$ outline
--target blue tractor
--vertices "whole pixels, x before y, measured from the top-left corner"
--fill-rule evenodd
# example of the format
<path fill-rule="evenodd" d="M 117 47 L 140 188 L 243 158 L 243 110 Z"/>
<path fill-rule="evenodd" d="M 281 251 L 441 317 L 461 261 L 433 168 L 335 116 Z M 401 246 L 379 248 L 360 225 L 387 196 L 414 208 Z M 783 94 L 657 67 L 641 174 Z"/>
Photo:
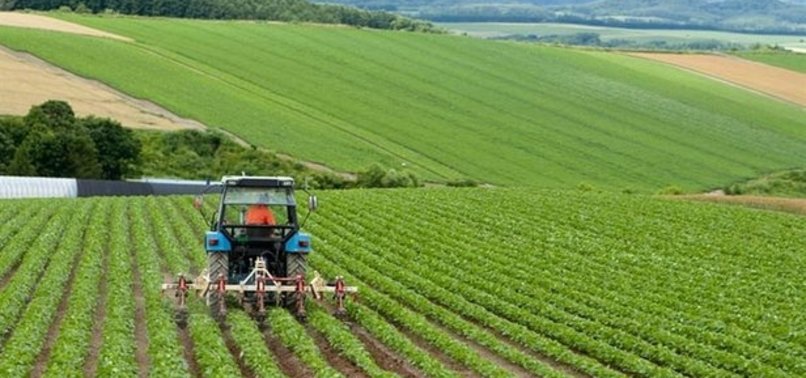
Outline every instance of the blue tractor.
<path fill-rule="evenodd" d="M 311 236 L 301 230 L 302 223 L 298 217 L 294 180 L 289 177 L 224 176 L 220 183 L 209 186 L 205 191 L 220 190 L 220 199 L 215 212 L 210 219 L 210 230 L 206 232 L 204 241 L 208 264 L 207 269 L 192 282 L 180 274 L 176 283 L 162 285 L 165 290 L 174 290 L 179 301 L 180 317 L 184 318 L 185 299 L 190 290 L 196 290 L 199 295 L 205 297 L 214 316 L 220 319 L 226 317 L 226 299 L 228 293 L 234 293 L 239 301 L 259 318 L 263 318 L 267 303 L 291 308 L 299 318 L 305 318 L 304 301 L 308 294 L 318 299 L 325 293 L 332 293 L 337 302 L 337 312 L 343 312 L 343 302 L 347 293 L 356 293 L 356 288 L 346 286 L 340 276 L 327 284 L 316 272 L 312 280 L 306 280 L 307 257 L 311 252 Z M 309 193 L 306 219 L 317 207 L 317 198 Z M 194 205 L 203 212 L 203 193 L 194 200 Z"/>

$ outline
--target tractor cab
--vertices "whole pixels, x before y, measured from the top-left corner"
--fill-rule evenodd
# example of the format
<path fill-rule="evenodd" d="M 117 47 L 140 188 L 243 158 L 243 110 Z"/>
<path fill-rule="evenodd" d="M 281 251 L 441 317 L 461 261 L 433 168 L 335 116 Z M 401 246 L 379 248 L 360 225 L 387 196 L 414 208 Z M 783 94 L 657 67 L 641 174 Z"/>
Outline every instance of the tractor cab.
<path fill-rule="evenodd" d="M 288 263 L 288 259 L 304 259 L 304 255 L 311 251 L 310 235 L 300 231 L 296 200 L 294 193 L 294 179 L 287 177 L 233 177 L 225 176 L 222 180 L 221 197 L 218 210 L 212 219 L 211 228 L 206 234 L 205 243 L 208 253 L 224 252 L 229 255 L 227 278 L 228 283 L 240 282 L 251 272 L 257 259 L 262 257 L 268 271 L 275 276 L 291 276 L 305 271 Z M 316 204 L 314 196 L 308 204 Z"/>

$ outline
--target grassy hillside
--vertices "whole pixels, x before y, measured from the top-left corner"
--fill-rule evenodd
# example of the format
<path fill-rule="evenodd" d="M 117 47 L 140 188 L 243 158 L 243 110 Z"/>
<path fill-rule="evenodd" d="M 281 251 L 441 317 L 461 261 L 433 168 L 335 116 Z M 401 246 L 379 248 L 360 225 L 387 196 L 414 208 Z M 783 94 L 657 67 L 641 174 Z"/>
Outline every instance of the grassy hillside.
<path fill-rule="evenodd" d="M 796 71 L 806 73 L 806 54 L 798 53 L 761 52 L 748 52 L 746 53 L 739 53 L 738 55 L 744 58 Z"/>
<path fill-rule="evenodd" d="M 533 184 L 552 187 L 574 186 L 584 181 L 600 187 L 654 190 L 672 183 L 691 190 L 715 187 L 769 171 L 806 165 L 806 122 L 801 109 L 655 63 L 612 54 L 493 42 L 458 37 L 355 30 L 349 28 L 256 23 L 70 16 L 73 21 L 135 38 L 137 44 L 31 30 L 0 28 L 0 44 L 30 52 L 84 76 L 100 79 L 134 96 L 148 98 L 177 113 L 228 130 L 256 144 L 342 169 L 358 170 L 376 161 L 391 167 L 409 166 L 431 180 L 469 177 L 498 184 Z"/>

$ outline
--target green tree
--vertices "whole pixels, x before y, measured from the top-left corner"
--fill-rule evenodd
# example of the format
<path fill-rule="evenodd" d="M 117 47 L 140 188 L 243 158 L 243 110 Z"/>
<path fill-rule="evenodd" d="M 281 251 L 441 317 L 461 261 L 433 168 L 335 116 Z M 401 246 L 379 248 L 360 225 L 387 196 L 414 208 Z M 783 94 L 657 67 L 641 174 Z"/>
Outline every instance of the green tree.
<path fill-rule="evenodd" d="M 97 157 L 97 151 L 92 140 L 84 128 L 59 132 L 49 129 L 45 126 L 40 124 L 33 129 L 16 151 L 9 168 L 10 173 L 20 175 L 32 175 L 52 177 L 101 178 L 102 169 Z"/>
<path fill-rule="evenodd" d="M 39 124 L 54 128 L 64 127 L 67 128 L 75 126 L 76 122 L 75 114 L 68 103 L 60 100 L 49 100 L 42 104 L 32 107 L 24 118 L 25 125 L 32 127 Z"/>
<path fill-rule="evenodd" d="M 141 144 L 132 131 L 124 128 L 117 122 L 111 119 L 97 118 L 91 116 L 81 120 L 80 124 L 86 129 L 97 151 L 98 161 L 102 170 L 101 178 L 112 180 L 124 178 L 129 174 L 136 173 L 136 166 L 140 160 Z"/>

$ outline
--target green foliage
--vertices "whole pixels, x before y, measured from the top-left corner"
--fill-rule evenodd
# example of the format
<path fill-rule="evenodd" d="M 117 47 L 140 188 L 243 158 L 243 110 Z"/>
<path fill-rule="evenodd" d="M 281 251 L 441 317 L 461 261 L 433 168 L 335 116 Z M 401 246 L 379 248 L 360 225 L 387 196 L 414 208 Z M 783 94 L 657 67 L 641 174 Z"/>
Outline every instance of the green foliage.
<path fill-rule="evenodd" d="M 414 173 L 408 172 L 399 172 L 394 169 L 385 170 L 381 165 L 374 164 L 364 171 L 358 173 L 357 177 L 356 186 L 366 188 L 384 188 L 407 187 L 417 187 L 421 186 L 419 179 Z"/>
<path fill-rule="evenodd" d="M 135 138 L 132 131 L 124 128 L 117 122 L 110 119 L 97 118 L 90 116 L 80 121 L 81 125 L 87 129 L 96 149 L 102 172 L 101 179 L 119 179 L 123 177 L 131 177 L 136 171 L 136 166 L 139 162 L 141 147 L 139 140 Z"/>
<path fill-rule="evenodd" d="M 803 248 L 806 233 L 802 216 L 621 194 L 494 188 L 472 189 L 325 191 L 319 197 L 328 206 L 308 223 L 316 239 L 309 266 L 329 278 L 342 274 L 350 285 L 358 285 L 361 301 L 347 300 L 348 326 L 311 302 L 307 324 L 298 322 L 285 308 L 268 311 L 268 332 L 289 348 L 318 377 L 340 376 L 322 355 L 310 332 L 322 333 L 325 342 L 370 375 L 384 375 L 356 337 L 359 331 L 381 342 L 429 377 L 453 377 L 459 372 L 482 376 L 511 376 L 501 362 L 517 365 L 530 375 L 549 377 L 580 375 L 602 377 L 651 376 L 806 376 L 805 321 L 802 309 L 806 307 Z M 199 238 L 207 227 L 186 196 L 114 199 L 0 201 L 0 217 L 8 221 L 0 231 L 0 276 L 8 277 L 0 294 L 0 328 L 3 332 L 0 365 L 9 376 L 27 376 L 39 356 L 62 297 L 69 303 L 48 361 L 45 376 L 83 376 L 99 291 L 106 284 L 106 304 L 98 376 L 134 376 L 143 370 L 136 362 L 134 278 L 141 277 L 150 372 L 156 376 L 187 376 L 169 297 L 161 297 L 158 287 L 167 271 L 203 268 L 205 261 Z M 189 296 L 189 334 L 201 376 L 241 376 L 238 360 L 258 376 L 279 376 L 271 354 L 254 320 L 232 308 L 223 325 L 214 322 L 202 300 Z M 228 329 L 239 355 L 230 352 L 220 328 Z M 431 353 L 435 350 L 453 360 L 449 370 Z M 805 172 L 786 173 L 794 180 L 804 180 Z"/>
<path fill-rule="evenodd" d="M 437 336 L 427 336 L 428 323 L 414 320 L 420 314 L 445 328 L 481 344 L 485 338 L 478 326 L 494 329 L 522 347 L 550 357 L 591 376 L 657 375 L 800 375 L 804 373 L 802 340 L 800 310 L 806 298 L 791 299 L 787 284 L 802 290 L 804 284 L 798 280 L 804 267 L 799 257 L 802 217 L 631 196 L 592 193 L 583 199 L 573 192 L 493 190 L 363 191 L 321 194 L 331 211 L 319 214 L 311 230 L 319 239 L 311 264 L 326 275 L 344 274 L 347 282 L 360 286 L 361 306 L 371 307 L 405 330 L 416 334 L 447 354 L 452 353 Z M 505 229 L 507 236 L 491 240 L 479 236 L 479 230 Z M 518 359 L 491 344 L 498 339 L 493 335 L 488 348 L 514 362 Z M 468 217 L 468 209 L 479 216 Z"/>
<path fill-rule="evenodd" d="M 257 146 L 308 161 L 321 162 L 339 171 L 358 172 L 374 163 L 397 170 L 403 164 L 424 181 L 445 181 L 468 178 L 497 185 L 534 185 L 569 189 L 582 180 L 609 191 L 632 187 L 649 193 L 673 181 L 687 191 L 702 190 L 755 175 L 806 163 L 806 119 L 799 108 L 658 63 L 612 54 L 443 36 L 292 25 L 98 17 L 63 15 L 65 19 L 137 39 L 139 44 L 10 28 L 0 29 L 0 43 L 30 52 L 86 77 L 99 79 L 138 98 L 147 98 L 179 114 L 231 132 Z M 198 168 L 198 163 L 189 156 L 188 169 Z"/>
<path fill-rule="evenodd" d="M 446 185 L 449 187 L 475 187 L 479 186 L 479 182 L 475 180 L 471 179 L 455 179 L 457 180 L 452 180 L 447 182 Z"/>
<path fill-rule="evenodd" d="M 269 351 L 259 329 L 251 318 L 241 311 L 233 311 L 228 314 L 227 321 L 231 328 L 231 333 L 234 340 L 237 344 L 247 365 L 255 372 L 256 376 L 263 377 L 281 377 L 285 376 L 278 367 L 276 359 Z"/>
<path fill-rule="evenodd" d="M 307 333 L 303 325 L 297 322 L 289 312 L 284 309 L 273 309 L 268 312 L 267 319 L 271 327 L 272 334 L 276 335 L 285 346 L 295 353 L 296 356 L 312 370 L 317 377 L 326 378 L 330 378 L 343 377 L 340 373 L 328 365 L 315 343 Z"/>
<path fill-rule="evenodd" d="M 661 189 L 656 193 L 659 195 L 681 195 L 685 193 L 683 189 L 678 186 L 677 186 L 671 185 L 673 186 L 668 186 Z"/>
<path fill-rule="evenodd" d="M 114 0 L 79 2 L 77 5 L 75 0 L 16 0 L 7 2 L 0 1 L 0 9 L 11 10 L 31 9 L 36 10 L 56 10 L 63 13 L 72 13 L 74 8 L 76 13 L 88 13 L 121 14 L 147 16 L 157 16 L 205 19 L 226 19 L 261 20 L 339 24 L 380 29 L 434 32 L 443 32 L 428 22 L 417 20 L 386 12 L 365 10 L 334 4 L 317 4 L 304 0 L 228 0 L 224 1 L 214 0 Z"/>
<path fill-rule="evenodd" d="M 733 184 L 724 189 L 725 193 L 731 195 L 757 195 L 787 197 L 806 197 L 806 170 L 800 169 L 788 171 L 778 172 L 755 179 L 749 180 L 745 182 Z"/>
<path fill-rule="evenodd" d="M 134 173 L 133 168 L 139 158 L 140 146 L 131 131 L 123 129 L 118 123 L 111 120 L 91 117 L 78 120 L 67 102 L 52 100 L 31 108 L 27 115 L 21 118 L 13 117 L 0 119 L 0 151 L 5 152 L 0 160 L 0 169 L 6 174 L 30 176 L 63 177 L 117 179 Z"/>
<path fill-rule="evenodd" d="M 396 375 L 385 371 L 378 366 L 366 350 L 360 340 L 350 332 L 350 330 L 337 319 L 327 314 L 325 310 L 314 304 L 308 307 L 308 312 L 307 312 L 309 324 L 324 336 L 328 341 L 332 345 L 343 355 L 349 360 L 359 367 L 371 377 L 380 377 L 387 378 L 398 377 Z"/>

